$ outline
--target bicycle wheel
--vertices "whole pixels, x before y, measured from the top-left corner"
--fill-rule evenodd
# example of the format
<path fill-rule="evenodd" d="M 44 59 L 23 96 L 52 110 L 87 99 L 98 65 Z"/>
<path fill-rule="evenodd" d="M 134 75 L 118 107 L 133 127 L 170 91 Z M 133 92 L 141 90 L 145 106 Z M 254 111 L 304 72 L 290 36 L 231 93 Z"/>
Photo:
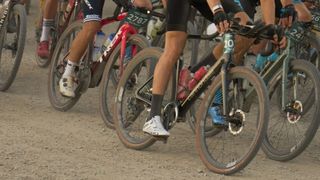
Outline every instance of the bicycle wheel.
<path fill-rule="evenodd" d="M 312 33 L 309 33 L 307 39 L 308 37 L 308 42 L 310 42 L 310 46 L 309 46 L 306 48 L 299 48 L 303 51 L 305 51 L 307 52 L 299 56 L 298 59 L 305 59 L 309 61 L 313 64 L 314 64 L 316 68 L 320 70 L 320 37 L 319 37 Z M 304 103 L 304 111 L 307 111 L 313 106 L 314 102 L 314 90 L 312 90 L 309 95 L 306 99 Z M 278 92 L 281 96 L 281 91 L 279 91 Z"/>
<path fill-rule="evenodd" d="M 131 61 L 126 68 L 124 74 L 121 76 L 116 93 L 114 113 L 113 120 L 115 127 L 117 133 L 119 138 L 124 145 L 129 148 L 139 150 L 146 148 L 152 145 L 156 141 L 153 136 L 148 135 L 143 133 L 142 129 L 145 122 L 149 114 L 150 104 L 147 103 L 141 100 L 137 97 L 137 91 L 143 91 L 139 93 L 144 99 L 148 99 L 149 102 L 151 102 L 152 95 L 151 91 L 152 83 L 152 79 L 149 78 L 153 75 L 154 68 L 157 61 L 162 53 L 162 49 L 158 48 L 148 48 L 139 52 Z M 164 103 L 173 96 L 169 93 L 164 96 Z"/>
<path fill-rule="evenodd" d="M 76 89 L 76 96 L 73 98 L 66 97 L 61 95 L 59 91 L 59 81 L 61 78 L 64 72 L 66 64 L 67 64 L 67 60 L 65 59 L 69 52 L 70 47 L 73 40 L 76 36 L 78 32 L 82 29 L 82 25 L 83 25 L 81 21 L 77 21 L 69 26 L 61 36 L 53 53 L 52 58 L 52 62 L 50 68 L 48 80 L 48 93 L 50 102 L 53 107 L 57 110 L 62 111 L 66 111 L 73 107 L 79 99 L 81 95 L 81 93 L 79 93 Z M 86 57 L 86 53 L 83 57 L 83 58 Z M 79 88 L 81 85 L 80 83 Z"/>
<path fill-rule="evenodd" d="M 1 48 L 0 56 L 0 91 L 6 91 L 10 87 L 14 80 L 18 71 L 20 65 L 24 50 L 26 34 L 27 29 L 26 28 L 26 14 L 24 6 L 20 4 L 13 5 L 13 7 L 4 24 L 5 25 L 11 26 L 11 33 L 7 32 L 7 28 L 2 28 L 0 43 L 0 50 Z M 6 27 L 8 26 L 3 26 Z"/>
<path fill-rule="evenodd" d="M 108 128 L 114 129 L 114 125 L 112 117 L 112 108 L 114 104 L 113 98 L 111 98 L 110 94 L 115 94 L 117 85 L 119 81 L 121 75 L 119 62 L 120 58 L 121 42 L 114 50 L 111 55 L 108 61 L 104 71 L 102 82 L 100 90 L 100 111 L 102 118 Z M 133 35 L 128 38 L 126 47 L 130 48 L 131 49 L 126 49 L 126 51 L 133 51 L 133 47 L 135 52 L 136 53 L 149 46 L 149 44 L 146 38 L 141 35 L 137 34 L 136 34 L 134 35 Z M 132 57 L 127 57 L 124 61 L 124 68 L 129 61 L 130 61 Z"/>
<path fill-rule="evenodd" d="M 270 121 L 266 135 L 263 142 L 262 148 L 266 155 L 271 159 L 279 161 L 287 161 L 296 157 L 304 151 L 310 143 L 315 135 L 320 123 L 319 119 L 320 115 L 320 104 L 319 100 L 320 92 L 320 74 L 313 64 L 304 60 L 295 60 L 290 63 L 290 70 L 288 76 L 288 85 L 286 87 L 287 91 L 288 103 L 285 110 L 283 110 L 277 106 L 271 106 L 272 115 L 270 117 Z M 304 105 L 308 96 L 313 91 L 314 104 L 307 110 L 304 109 Z M 279 88 L 281 88 L 281 77 L 279 78 L 274 78 L 274 80 L 270 82 L 271 87 L 275 86 L 275 92 Z M 279 99 L 282 96 L 275 96 L 270 91 L 271 103 L 279 103 Z"/>
<path fill-rule="evenodd" d="M 234 67 L 227 73 L 227 96 L 229 112 L 227 112 L 226 121 L 228 122 L 226 126 L 219 128 L 222 128 L 221 132 L 212 137 L 206 135 L 206 129 L 207 123 L 211 128 L 212 120 L 207 110 L 212 107 L 216 92 L 221 89 L 221 75 L 219 75 L 215 78 L 199 108 L 197 115 L 196 134 L 196 147 L 202 161 L 208 169 L 216 173 L 229 175 L 238 172 L 248 165 L 258 152 L 268 124 L 269 112 L 269 102 L 266 87 L 264 83 L 257 73 L 250 69 L 245 67 Z M 252 85 L 246 87 L 242 85 L 245 80 Z M 252 96 L 246 98 L 246 93 L 253 92 Z M 246 106 L 248 101 L 252 102 L 251 106 Z M 221 113 L 224 108 L 220 107 Z"/>

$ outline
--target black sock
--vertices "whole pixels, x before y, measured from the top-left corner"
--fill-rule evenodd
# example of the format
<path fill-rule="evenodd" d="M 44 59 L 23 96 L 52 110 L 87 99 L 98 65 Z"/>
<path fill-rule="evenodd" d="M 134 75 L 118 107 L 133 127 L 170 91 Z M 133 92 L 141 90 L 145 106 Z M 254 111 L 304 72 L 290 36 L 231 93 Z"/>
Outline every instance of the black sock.
<path fill-rule="evenodd" d="M 191 67 L 190 70 L 193 74 L 194 73 L 200 68 L 203 66 L 209 65 L 210 66 L 211 66 L 217 61 L 213 54 L 211 52 L 197 64 Z"/>
<path fill-rule="evenodd" d="M 155 116 L 160 116 L 161 114 L 161 108 L 163 99 L 163 95 L 153 94 L 152 97 L 151 109 L 149 118 L 148 118 L 149 120 Z"/>

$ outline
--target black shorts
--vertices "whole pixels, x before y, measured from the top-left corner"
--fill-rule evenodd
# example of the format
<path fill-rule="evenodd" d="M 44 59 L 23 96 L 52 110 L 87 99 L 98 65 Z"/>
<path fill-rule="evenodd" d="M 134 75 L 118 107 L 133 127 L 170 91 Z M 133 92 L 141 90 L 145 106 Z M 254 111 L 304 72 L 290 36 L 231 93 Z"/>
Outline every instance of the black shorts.
<path fill-rule="evenodd" d="M 252 20 L 254 20 L 254 17 L 256 13 L 256 7 L 259 6 L 260 6 L 259 1 L 253 0 L 240 0 L 243 10 L 245 11 Z M 275 0 L 276 10 L 276 14 L 275 14 L 278 19 L 280 16 L 280 12 L 282 8 L 281 1 L 282 0 Z"/>
<path fill-rule="evenodd" d="M 101 21 L 102 17 L 102 12 L 105 0 L 84 0 L 82 4 L 82 10 L 84 14 L 84 22 L 93 21 Z"/>
<path fill-rule="evenodd" d="M 167 19 L 167 31 L 182 31 L 186 32 L 187 30 L 187 24 L 189 16 L 191 6 L 195 7 L 205 18 L 211 21 L 213 21 L 213 14 L 211 10 L 206 1 L 207 0 L 168 0 L 168 7 L 166 21 Z M 243 11 L 241 7 L 236 3 L 232 0 L 223 0 L 222 5 L 226 13 L 237 13 Z"/>

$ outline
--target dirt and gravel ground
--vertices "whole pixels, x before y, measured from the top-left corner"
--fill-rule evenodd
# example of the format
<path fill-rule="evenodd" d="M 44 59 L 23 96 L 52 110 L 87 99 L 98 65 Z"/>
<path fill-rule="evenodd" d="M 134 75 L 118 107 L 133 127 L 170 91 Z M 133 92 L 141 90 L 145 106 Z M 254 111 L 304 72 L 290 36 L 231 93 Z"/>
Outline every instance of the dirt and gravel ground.
<path fill-rule="evenodd" d="M 84 95 L 75 107 L 68 112 L 57 112 L 49 104 L 47 93 L 47 79 L 48 69 L 42 69 L 37 66 L 34 60 L 35 47 L 34 34 L 34 20 L 38 17 L 37 8 L 34 1 L 28 23 L 28 34 L 25 51 L 20 70 L 14 83 L 8 91 L 0 94 L 0 179 L 136 179 L 320 179 L 320 138 L 319 133 L 307 150 L 300 156 L 294 160 L 286 163 L 271 161 L 261 152 L 247 168 L 241 172 L 229 177 L 215 174 L 208 171 L 201 162 L 195 148 L 194 136 L 187 124 L 178 124 L 172 131 L 172 135 L 167 144 L 157 143 L 147 150 L 137 151 L 126 149 L 120 142 L 114 131 L 106 128 L 100 116 L 98 109 L 98 89 L 91 89 Z M 107 15 L 112 13 L 109 0 L 106 4 Z"/>

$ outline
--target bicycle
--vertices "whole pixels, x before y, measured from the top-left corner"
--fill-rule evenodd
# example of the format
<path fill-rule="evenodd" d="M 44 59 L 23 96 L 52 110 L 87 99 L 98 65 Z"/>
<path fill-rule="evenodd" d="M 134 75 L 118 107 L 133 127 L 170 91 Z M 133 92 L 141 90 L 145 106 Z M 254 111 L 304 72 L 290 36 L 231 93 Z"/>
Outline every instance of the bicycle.
<path fill-rule="evenodd" d="M 146 38 L 142 37 L 139 35 L 133 35 L 137 33 L 137 30 L 142 28 L 146 26 L 146 24 L 138 24 L 131 21 L 131 20 L 139 18 L 134 18 L 139 16 L 150 19 L 144 14 L 139 15 L 136 9 L 130 9 L 127 16 L 128 17 L 124 24 L 120 27 L 115 37 L 119 37 L 119 40 L 115 40 L 117 43 L 122 37 L 121 44 L 117 45 L 115 43 L 115 48 L 113 49 L 105 68 L 103 72 L 102 82 L 100 90 L 100 113 L 105 124 L 108 128 L 114 129 L 113 117 L 112 110 L 114 102 L 113 103 L 113 98 L 110 98 L 110 94 L 115 94 L 115 91 L 120 78 L 123 74 L 125 68 L 128 63 L 133 56 L 139 51 L 149 46 L 149 43 L 147 43 Z M 153 12 L 149 16 L 157 17 L 163 20 L 166 17 L 156 10 L 163 9 L 163 5 L 157 1 L 153 1 Z M 129 34 L 127 28 L 132 29 L 132 28 L 136 29 L 131 37 L 127 38 L 128 34 Z M 131 56 L 125 57 L 128 50 L 132 51 Z M 138 45 L 138 49 L 132 49 L 134 45 Z M 135 17 L 129 18 L 132 16 L 129 14 L 134 14 Z"/>
<path fill-rule="evenodd" d="M 316 133 L 320 123 L 318 119 L 320 115 L 320 104 L 319 100 L 320 86 L 320 75 L 318 69 L 314 64 L 319 64 L 319 56 L 315 54 L 309 54 L 310 48 L 310 44 L 318 48 L 319 53 L 319 42 L 311 31 L 301 29 L 301 24 L 296 21 L 287 33 L 288 42 L 287 47 L 278 58 L 275 62 L 268 62 L 260 73 L 261 76 L 268 85 L 271 103 L 272 102 L 278 106 L 271 106 L 275 118 L 270 118 L 269 125 L 265 138 L 263 142 L 262 148 L 266 155 L 271 159 L 279 161 L 288 161 L 300 155 L 304 150 L 309 145 Z M 302 55 L 305 49 L 307 47 L 306 54 Z M 304 57 L 307 59 L 295 59 L 298 58 Z M 304 94 L 298 95 L 299 92 Z"/>
<path fill-rule="evenodd" d="M 249 37 L 264 37 L 254 29 L 259 28 L 265 29 L 264 25 L 250 26 L 243 27 L 234 22 L 230 31 L 224 35 L 225 48 L 223 57 L 218 60 L 207 72 L 206 74 L 199 82 L 186 99 L 180 102 L 176 100 L 177 85 L 179 72 L 182 67 L 182 60 L 180 59 L 173 71 L 169 86 L 171 87 L 166 95 L 169 102 L 164 102 L 163 107 L 163 125 L 168 130 L 172 129 L 177 122 L 185 122 L 185 116 L 189 109 L 204 92 L 205 96 L 202 101 L 197 115 L 196 134 L 196 147 L 202 161 L 208 169 L 216 173 L 223 174 L 232 174 L 237 172 L 244 168 L 254 158 L 260 147 L 268 124 L 269 110 L 269 100 L 266 87 L 264 83 L 257 73 L 250 69 L 242 66 L 235 67 L 231 65 L 235 33 Z M 161 48 L 147 48 L 138 53 L 129 63 L 120 79 L 117 89 L 115 98 L 114 121 L 118 137 L 123 144 L 128 148 L 139 150 L 145 149 L 153 144 L 158 140 L 162 140 L 166 142 L 167 139 L 151 136 L 143 133 L 142 128 L 151 105 L 152 91 L 153 67 L 148 64 L 155 64 L 162 53 Z M 209 108 L 213 105 L 214 95 L 222 86 L 222 92 L 223 102 L 221 106 L 223 110 L 223 115 L 228 123 L 227 125 L 217 127 L 212 125 L 212 119 L 207 118 Z M 212 138 L 210 139 L 224 145 L 215 144 L 214 147 L 219 148 L 229 147 L 214 153 L 210 152 L 206 138 Z M 247 92 L 254 91 L 256 95 L 253 102 L 247 100 L 245 94 Z M 190 35 L 189 37 L 203 39 L 214 39 L 217 34 L 208 37 L 202 36 L 194 36 Z M 248 81 L 251 86 L 247 88 L 243 86 L 243 81 Z M 227 159 L 217 159 L 218 153 L 223 154 Z M 233 157 L 237 155 L 237 150 L 243 151 L 239 157 Z M 215 132 L 214 134 L 208 134 L 208 129 Z M 253 121 L 248 121 L 248 117 L 252 117 Z M 241 110 L 243 107 L 247 107 L 246 111 Z M 246 139 L 241 138 L 245 133 Z M 255 103 L 253 107 L 249 105 Z"/>
<path fill-rule="evenodd" d="M 26 34 L 27 28 L 27 24 L 26 26 L 27 21 L 26 17 L 27 17 L 24 6 L 17 1 L 13 0 L 5 0 L 2 4 L 2 11 L 0 23 L 0 50 L 1 48 L 0 57 L 0 91 L 6 91 L 12 84 L 15 78 L 19 68 L 23 54 L 25 43 Z"/>
<path fill-rule="evenodd" d="M 111 65 L 106 67 L 107 62 L 112 61 L 112 65 L 115 62 L 116 58 L 114 58 L 119 51 L 121 52 L 122 56 L 119 61 L 120 65 L 119 64 L 120 72 L 125 66 L 125 62 L 123 62 L 123 54 L 126 48 L 130 45 L 133 57 L 137 51 L 149 46 L 149 44 L 145 37 L 139 35 L 135 26 L 144 26 L 148 21 L 150 15 L 156 15 L 163 16 L 155 12 L 137 8 L 131 8 L 131 10 L 127 12 L 121 5 L 118 5 L 112 17 L 104 18 L 101 22 L 101 27 L 114 22 L 118 22 L 125 19 L 130 23 L 125 23 L 121 26 L 113 39 L 103 52 L 101 56 L 96 60 L 92 58 L 93 48 L 93 43 L 90 43 L 84 55 L 80 61 L 80 65 L 76 71 L 77 79 L 79 85 L 75 92 L 76 92 L 76 96 L 74 98 L 70 98 L 62 96 L 59 91 L 59 87 L 58 83 L 64 71 L 65 66 L 67 62 L 65 58 L 68 54 L 68 50 L 70 46 L 71 41 L 77 33 L 82 27 L 83 24 L 79 21 L 72 23 L 63 33 L 57 44 L 52 57 L 53 60 L 50 68 L 48 92 L 51 105 L 57 110 L 62 111 L 66 111 L 73 107 L 79 99 L 81 95 L 85 93 L 87 89 L 96 87 L 100 84 L 104 72 L 107 68 L 111 69 Z M 116 72 L 111 70 L 110 70 L 110 72 Z M 108 122 L 105 121 L 107 126 Z"/>
<path fill-rule="evenodd" d="M 46 67 L 50 64 L 52 55 L 54 51 L 58 41 L 64 31 L 65 31 L 69 24 L 77 20 L 82 19 L 83 19 L 83 16 L 80 5 L 81 4 L 81 0 L 59 0 L 58 3 L 57 13 L 55 17 L 55 24 L 53 28 L 52 26 L 51 32 L 50 47 L 49 54 L 49 58 L 43 58 L 39 57 L 36 50 L 35 58 L 38 66 L 44 68 Z M 42 25 L 40 25 L 40 29 L 36 30 L 36 39 L 37 45 L 40 41 L 40 38 L 42 29 Z"/>

